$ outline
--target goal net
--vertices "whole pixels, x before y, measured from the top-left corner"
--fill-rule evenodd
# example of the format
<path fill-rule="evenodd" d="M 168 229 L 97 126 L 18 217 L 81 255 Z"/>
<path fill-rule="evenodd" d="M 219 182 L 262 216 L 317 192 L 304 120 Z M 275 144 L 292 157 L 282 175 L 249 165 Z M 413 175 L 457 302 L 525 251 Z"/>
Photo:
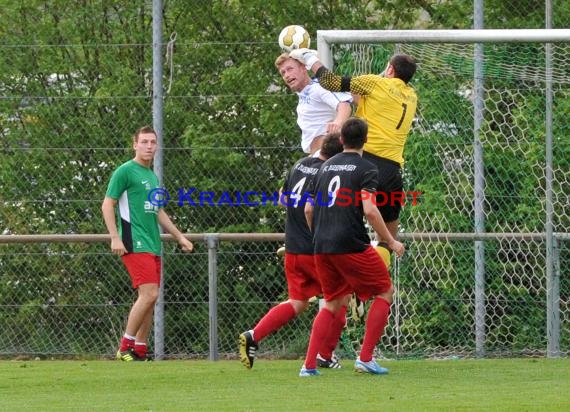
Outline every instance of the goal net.
<path fill-rule="evenodd" d="M 511 353 L 557 355 L 570 352 L 570 307 L 559 297 L 570 295 L 570 282 L 568 229 L 570 225 L 570 98 L 570 30 L 511 30 L 459 31 L 318 31 L 318 49 L 322 62 L 336 73 L 351 76 L 367 73 L 381 73 L 394 52 L 409 54 L 418 61 L 418 70 L 412 82 L 418 93 L 419 103 L 416 119 L 405 149 L 404 190 L 420 192 L 417 205 L 407 204 L 401 216 L 401 236 L 407 243 L 407 252 L 392 272 L 397 291 L 387 332 L 380 348 L 381 352 L 423 356 L 445 356 L 449 353 L 471 356 L 499 354 L 507 349 Z M 347 334 L 357 338 L 363 325 L 352 319 Z M 489 235 L 483 242 L 479 236 L 483 233 Z"/>

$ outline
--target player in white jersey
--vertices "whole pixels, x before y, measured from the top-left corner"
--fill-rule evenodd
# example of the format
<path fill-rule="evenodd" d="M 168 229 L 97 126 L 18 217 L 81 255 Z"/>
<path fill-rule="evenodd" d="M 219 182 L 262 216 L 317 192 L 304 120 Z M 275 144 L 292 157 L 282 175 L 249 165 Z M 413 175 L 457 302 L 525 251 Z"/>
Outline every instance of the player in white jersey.
<path fill-rule="evenodd" d="M 333 92 L 323 89 L 317 79 L 312 79 L 304 65 L 298 61 L 289 57 L 289 53 L 283 53 L 275 60 L 275 65 L 287 86 L 298 95 L 299 99 L 297 107 L 297 123 L 301 130 L 301 145 L 303 152 L 313 156 L 319 149 L 326 133 L 338 133 L 343 123 L 352 114 L 352 97 L 350 93 L 342 92 Z"/>

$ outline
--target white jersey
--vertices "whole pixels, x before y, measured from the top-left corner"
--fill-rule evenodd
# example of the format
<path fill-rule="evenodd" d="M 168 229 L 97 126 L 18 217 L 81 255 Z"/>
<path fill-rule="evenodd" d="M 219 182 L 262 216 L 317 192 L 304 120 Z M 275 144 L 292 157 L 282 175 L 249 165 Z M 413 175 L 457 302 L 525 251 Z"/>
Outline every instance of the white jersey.
<path fill-rule="evenodd" d="M 297 122 L 302 132 L 302 139 L 301 143 L 302 149 L 305 153 L 310 153 L 310 145 L 315 138 L 326 133 L 327 124 L 335 120 L 337 105 L 341 102 L 352 102 L 352 97 L 350 93 L 342 92 L 332 92 L 325 89 L 319 84 L 317 79 L 313 79 L 301 92 L 297 92 L 299 99 L 297 107 Z"/>

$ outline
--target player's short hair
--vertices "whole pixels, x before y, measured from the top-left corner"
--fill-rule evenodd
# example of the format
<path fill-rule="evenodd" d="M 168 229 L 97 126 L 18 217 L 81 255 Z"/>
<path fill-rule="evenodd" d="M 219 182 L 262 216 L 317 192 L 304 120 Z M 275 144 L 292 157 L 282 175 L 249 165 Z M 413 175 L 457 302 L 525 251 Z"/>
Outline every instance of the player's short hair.
<path fill-rule="evenodd" d="M 286 60 L 290 58 L 288 53 L 285 52 L 281 54 L 276 58 L 275 63 L 274 63 L 276 68 L 279 68 Z"/>
<path fill-rule="evenodd" d="M 327 134 L 324 138 L 321 145 L 320 153 L 323 157 L 327 159 L 343 151 L 343 146 L 340 140 L 340 133 L 336 132 L 332 132 Z"/>
<path fill-rule="evenodd" d="M 354 117 L 351 117 L 345 121 L 341 129 L 341 134 L 343 141 L 344 148 L 353 149 L 361 149 L 364 145 L 367 139 L 368 125 L 366 121 L 362 119 Z"/>
<path fill-rule="evenodd" d="M 275 63 L 274 63 L 276 68 L 279 70 L 280 66 L 284 64 L 284 62 L 290 59 L 292 59 L 299 64 L 301 64 L 301 63 L 294 59 L 290 57 L 289 53 L 285 52 L 284 52 L 276 58 Z"/>
<path fill-rule="evenodd" d="M 157 136 L 157 134 L 155 130 L 150 126 L 146 125 L 138 129 L 133 136 L 133 142 L 135 143 L 137 142 L 140 135 L 143 134 L 151 134 L 151 133 Z"/>
<path fill-rule="evenodd" d="M 416 62 L 414 58 L 408 55 L 404 54 L 395 54 L 390 60 L 390 64 L 393 68 L 395 73 L 395 77 L 400 79 L 407 83 L 411 80 L 416 71 L 417 66 Z"/>

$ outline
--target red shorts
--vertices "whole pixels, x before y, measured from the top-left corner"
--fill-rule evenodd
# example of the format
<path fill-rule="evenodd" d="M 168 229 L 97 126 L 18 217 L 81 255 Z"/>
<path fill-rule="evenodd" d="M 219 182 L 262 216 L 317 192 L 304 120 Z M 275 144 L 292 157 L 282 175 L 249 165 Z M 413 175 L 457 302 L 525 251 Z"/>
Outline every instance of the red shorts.
<path fill-rule="evenodd" d="M 392 285 L 389 273 L 383 261 L 375 250 L 370 245 L 365 251 L 356 253 L 338 254 L 319 254 L 315 255 L 315 260 L 325 300 L 329 301 L 337 299 L 354 292 L 360 300 L 365 301 L 372 297 L 388 291 Z"/>
<path fill-rule="evenodd" d="M 143 284 L 160 284 L 161 264 L 161 257 L 150 253 L 129 253 L 122 256 L 121 257 L 124 264 L 131 278 L 133 288 L 136 289 Z"/>
<path fill-rule="evenodd" d="M 321 294 L 321 288 L 316 269 L 313 255 L 297 254 L 285 253 L 285 271 L 288 287 L 288 295 L 290 299 L 304 301 Z"/>

